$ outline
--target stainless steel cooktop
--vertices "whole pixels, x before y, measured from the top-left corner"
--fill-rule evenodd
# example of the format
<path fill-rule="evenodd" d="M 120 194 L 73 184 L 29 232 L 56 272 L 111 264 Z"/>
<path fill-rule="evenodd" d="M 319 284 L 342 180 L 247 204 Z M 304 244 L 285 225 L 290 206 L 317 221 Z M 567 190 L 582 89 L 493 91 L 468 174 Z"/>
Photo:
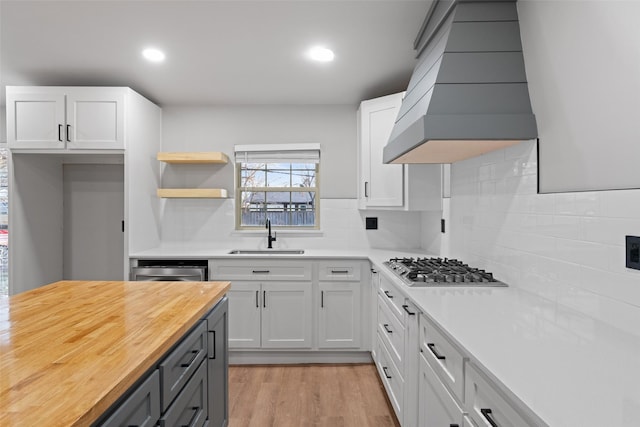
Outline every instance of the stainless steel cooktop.
<path fill-rule="evenodd" d="M 509 285 L 495 279 L 491 273 L 484 270 L 472 267 L 456 259 L 438 258 L 428 258 L 393 258 L 383 263 L 388 268 L 405 282 L 408 286 L 507 286 Z"/>

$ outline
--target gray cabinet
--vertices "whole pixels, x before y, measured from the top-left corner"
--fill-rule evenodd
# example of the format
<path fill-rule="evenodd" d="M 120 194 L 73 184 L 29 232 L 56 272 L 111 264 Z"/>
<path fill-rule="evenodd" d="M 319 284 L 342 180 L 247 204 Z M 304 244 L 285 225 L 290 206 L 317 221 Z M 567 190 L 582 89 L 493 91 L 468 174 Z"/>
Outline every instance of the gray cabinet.
<path fill-rule="evenodd" d="M 130 395 L 111 415 L 102 425 L 106 427 L 127 426 L 154 427 L 160 416 L 160 383 L 158 370 L 154 370 L 152 374 L 130 394 Z"/>
<path fill-rule="evenodd" d="M 228 298 L 225 296 L 207 318 L 208 328 L 208 358 L 207 365 L 208 397 L 208 410 L 209 420 L 207 425 L 211 427 L 225 427 L 228 423 Z"/>
<path fill-rule="evenodd" d="M 143 379 L 98 420 L 94 425 L 113 427 L 120 426 L 198 426 L 225 427 L 228 423 L 228 349 L 227 345 L 228 311 L 228 300 L 226 296 L 166 354 Z"/>

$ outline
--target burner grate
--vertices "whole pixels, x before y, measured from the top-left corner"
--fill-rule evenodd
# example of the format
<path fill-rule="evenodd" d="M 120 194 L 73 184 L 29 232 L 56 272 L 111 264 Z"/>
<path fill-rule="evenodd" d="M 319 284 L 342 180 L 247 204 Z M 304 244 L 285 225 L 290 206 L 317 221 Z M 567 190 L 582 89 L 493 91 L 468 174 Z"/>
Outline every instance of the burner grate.
<path fill-rule="evenodd" d="M 478 268 L 471 267 L 467 264 L 456 259 L 442 258 L 393 258 L 386 262 L 384 264 L 407 283 L 412 286 L 508 286 L 505 284 L 495 279 L 492 273 Z"/>

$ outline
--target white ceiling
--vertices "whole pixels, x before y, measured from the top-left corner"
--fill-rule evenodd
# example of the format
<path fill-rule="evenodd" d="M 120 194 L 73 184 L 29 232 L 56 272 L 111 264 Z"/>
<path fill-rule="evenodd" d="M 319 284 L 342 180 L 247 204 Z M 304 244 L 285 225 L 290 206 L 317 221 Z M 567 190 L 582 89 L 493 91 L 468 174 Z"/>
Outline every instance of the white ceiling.
<path fill-rule="evenodd" d="M 413 42 L 432 0 L 368 0 L 224 1 L 102 0 L 50 1 L 0 0 L 0 82 L 4 94 L 5 85 L 74 85 L 129 86 L 160 105 L 307 104 L 356 104 L 361 100 L 405 90 L 415 62 Z M 303 53 L 313 44 L 323 44 L 335 50 L 336 60 L 328 64 L 310 63 Z M 164 64 L 151 64 L 142 59 L 140 52 L 146 46 L 160 47 L 168 56 Z"/>

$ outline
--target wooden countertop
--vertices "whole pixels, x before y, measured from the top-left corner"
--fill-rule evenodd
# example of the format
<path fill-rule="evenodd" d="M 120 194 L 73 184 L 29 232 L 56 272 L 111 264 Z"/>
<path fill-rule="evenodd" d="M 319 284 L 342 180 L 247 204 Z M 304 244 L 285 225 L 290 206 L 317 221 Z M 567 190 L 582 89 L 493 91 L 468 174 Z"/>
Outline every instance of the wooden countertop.
<path fill-rule="evenodd" d="M 221 299 L 229 288 L 229 282 L 127 282 L 105 281 L 61 281 L 7 298 L 0 298 L 0 426 L 81 426 L 91 424 L 107 409 L 181 337 Z"/>

